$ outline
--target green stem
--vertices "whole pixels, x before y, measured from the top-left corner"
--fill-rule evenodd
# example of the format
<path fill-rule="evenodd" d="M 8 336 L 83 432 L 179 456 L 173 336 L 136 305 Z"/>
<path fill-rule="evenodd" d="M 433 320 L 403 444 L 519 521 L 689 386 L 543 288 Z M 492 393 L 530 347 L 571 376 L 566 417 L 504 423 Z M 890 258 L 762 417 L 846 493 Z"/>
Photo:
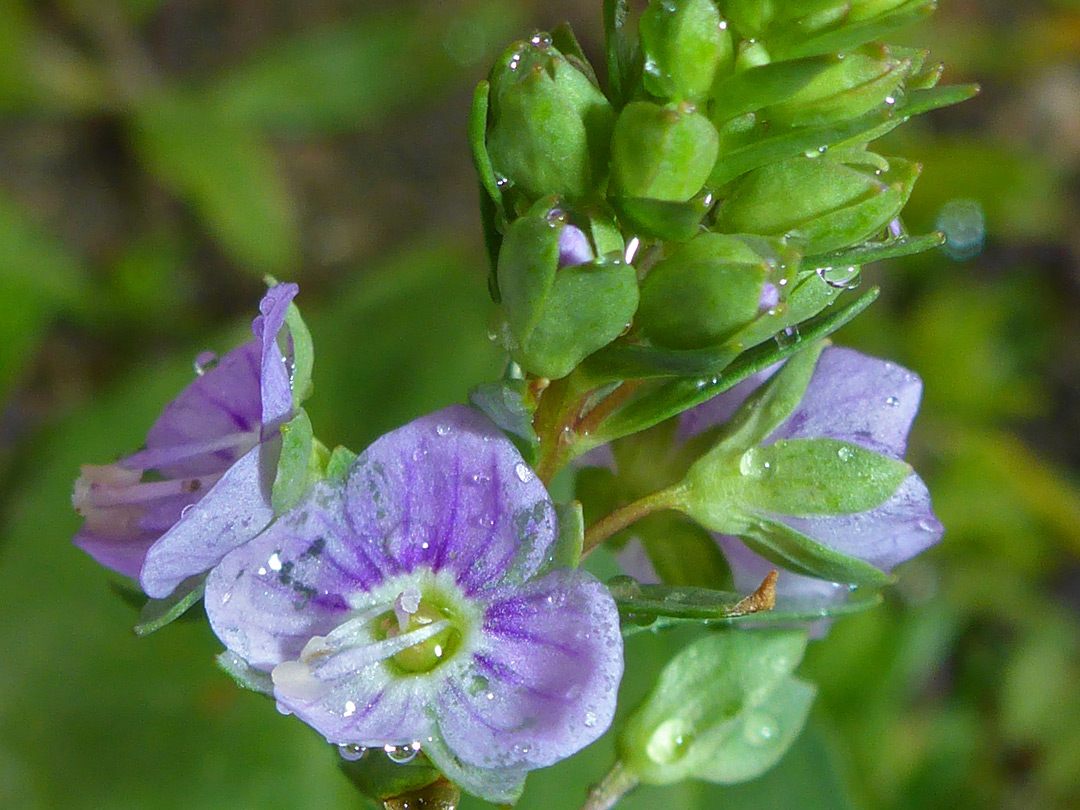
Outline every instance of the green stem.
<path fill-rule="evenodd" d="M 583 558 L 610 537 L 635 522 L 655 512 L 673 508 L 678 502 L 678 498 L 681 488 L 677 486 L 656 492 L 618 508 L 594 523 L 585 531 L 582 554 Z"/>
<path fill-rule="evenodd" d="M 628 793 L 639 784 L 638 777 L 625 768 L 621 761 L 617 761 L 601 782 L 592 788 L 582 810 L 610 810 Z"/>

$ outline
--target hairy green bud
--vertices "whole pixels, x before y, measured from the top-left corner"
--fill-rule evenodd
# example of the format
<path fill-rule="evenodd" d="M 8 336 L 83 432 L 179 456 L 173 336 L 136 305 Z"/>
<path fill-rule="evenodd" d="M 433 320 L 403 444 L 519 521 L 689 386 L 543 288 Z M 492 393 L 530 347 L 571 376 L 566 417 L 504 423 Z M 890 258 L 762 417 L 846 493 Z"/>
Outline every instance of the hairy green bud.
<path fill-rule="evenodd" d="M 601 183 L 606 172 L 609 145 L 614 116 L 611 106 L 596 84 L 589 67 L 573 56 L 565 56 L 553 46 L 547 34 L 536 34 L 531 40 L 516 43 L 505 52 L 492 69 L 490 76 L 491 96 L 487 136 L 487 148 L 494 171 L 524 191 L 532 200 L 552 193 L 579 199 Z"/>

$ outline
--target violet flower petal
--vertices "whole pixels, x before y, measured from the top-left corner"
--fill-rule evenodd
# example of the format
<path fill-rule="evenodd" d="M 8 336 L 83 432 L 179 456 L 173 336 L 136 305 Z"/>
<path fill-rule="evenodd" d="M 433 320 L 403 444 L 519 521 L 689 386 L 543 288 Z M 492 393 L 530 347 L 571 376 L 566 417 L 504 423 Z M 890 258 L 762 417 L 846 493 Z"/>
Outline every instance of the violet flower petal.
<path fill-rule="evenodd" d="M 788 419 L 765 441 L 766 445 L 782 439 L 813 438 L 829 438 L 852 443 L 894 458 L 902 458 L 906 448 L 907 436 L 919 406 L 922 384 L 918 376 L 898 365 L 842 347 L 828 347 L 822 352 L 802 400 Z"/>
<path fill-rule="evenodd" d="M 274 516 L 269 496 L 281 446 L 278 440 L 256 445 L 227 470 L 220 479 L 198 502 L 183 510 L 178 521 L 149 548 L 140 575 L 141 587 L 152 598 L 163 598 L 169 595 L 182 580 L 215 566 L 229 551 L 247 541 L 268 525 Z"/>
<path fill-rule="evenodd" d="M 125 467 L 139 470 L 156 469 L 166 477 L 190 477 L 222 471 L 244 454 L 259 439 L 260 405 L 259 380 L 260 347 L 258 341 L 252 341 L 225 354 L 215 367 L 193 381 L 165 408 L 148 433 L 145 448 L 119 462 Z"/>
<path fill-rule="evenodd" d="M 378 439 L 361 455 L 348 478 L 345 511 L 352 530 L 364 543 L 365 551 L 382 574 L 391 575 L 426 566 L 437 572 L 445 568 L 453 571 L 460 586 L 469 594 L 510 580 L 527 580 L 538 570 L 558 532 L 554 508 L 543 485 L 510 442 L 485 415 L 464 406 L 453 406 L 423 417 Z"/>
<path fill-rule="evenodd" d="M 444 741 L 464 762 L 486 769 L 535 768 L 547 766 L 576 752 L 599 737 L 613 719 L 617 686 L 623 669 L 618 612 L 607 589 L 588 573 L 577 569 L 558 569 L 519 588 L 503 588 L 486 610 L 482 638 L 473 655 L 476 679 L 466 682 L 449 678 L 438 698 L 437 714 Z"/>
<path fill-rule="evenodd" d="M 319 482 L 304 500 L 253 540 L 226 555 L 211 572 L 206 583 L 205 605 L 212 630 L 227 647 L 255 667 L 268 671 L 280 662 L 297 658 L 310 637 L 327 634 L 340 624 L 353 609 L 343 594 L 381 584 L 381 576 L 353 546 L 353 539 L 340 519 L 342 487 Z"/>
<path fill-rule="evenodd" d="M 122 575 L 137 580 L 147 549 L 156 541 L 157 536 L 146 531 L 132 536 L 104 536 L 85 527 L 77 532 L 73 539 L 73 544 L 88 554 L 99 564 Z"/>
<path fill-rule="evenodd" d="M 263 426 L 263 436 L 277 428 L 291 416 L 293 406 L 290 375 L 277 344 L 278 334 L 284 325 L 289 305 L 298 292 L 298 285 L 286 282 L 270 288 L 259 304 L 261 316 L 256 318 L 252 327 L 256 337 L 260 339 L 262 348 L 260 383 L 261 389 L 261 419 Z"/>

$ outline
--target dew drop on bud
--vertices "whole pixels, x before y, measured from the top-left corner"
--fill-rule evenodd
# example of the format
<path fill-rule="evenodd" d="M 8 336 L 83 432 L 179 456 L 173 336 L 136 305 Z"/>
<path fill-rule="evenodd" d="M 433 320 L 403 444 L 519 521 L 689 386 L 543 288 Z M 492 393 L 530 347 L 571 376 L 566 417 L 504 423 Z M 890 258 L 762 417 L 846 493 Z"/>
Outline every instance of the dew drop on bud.
<path fill-rule="evenodd" d="M 792 346 L 799 342 L 800 338 L 799 330 L 797 326 L 790 326 L 775 335 L 775 340 L 780 348 L 787 348 Z"/>
<path fill-rule="evenodd" d="M 745 740 L 752 746 L 764 746 L 775 740 L 779 734 L 779 729 L 775 719 L 767 715 L 752 713 L 746 719 L 743 730 Z"/>

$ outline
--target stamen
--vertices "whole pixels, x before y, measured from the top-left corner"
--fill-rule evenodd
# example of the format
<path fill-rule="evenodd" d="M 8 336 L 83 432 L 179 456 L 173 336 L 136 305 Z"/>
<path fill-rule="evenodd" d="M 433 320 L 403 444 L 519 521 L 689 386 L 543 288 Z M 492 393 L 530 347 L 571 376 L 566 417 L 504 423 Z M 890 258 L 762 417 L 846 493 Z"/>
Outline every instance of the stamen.
<path fill-rule="evenodd" d="M 195 457 L 223 450 L 236 449 L 238 456 L 244 454 L 259 442 L 259 431 L 251 431 L 242 433 L 232 433 L 207 441 L 173 445 L 166 447 L 145 449 L 134 454 L 126 460 L 128 465 L 144 470 L 149 469 L 157 469 L 181 463 Z"/>

